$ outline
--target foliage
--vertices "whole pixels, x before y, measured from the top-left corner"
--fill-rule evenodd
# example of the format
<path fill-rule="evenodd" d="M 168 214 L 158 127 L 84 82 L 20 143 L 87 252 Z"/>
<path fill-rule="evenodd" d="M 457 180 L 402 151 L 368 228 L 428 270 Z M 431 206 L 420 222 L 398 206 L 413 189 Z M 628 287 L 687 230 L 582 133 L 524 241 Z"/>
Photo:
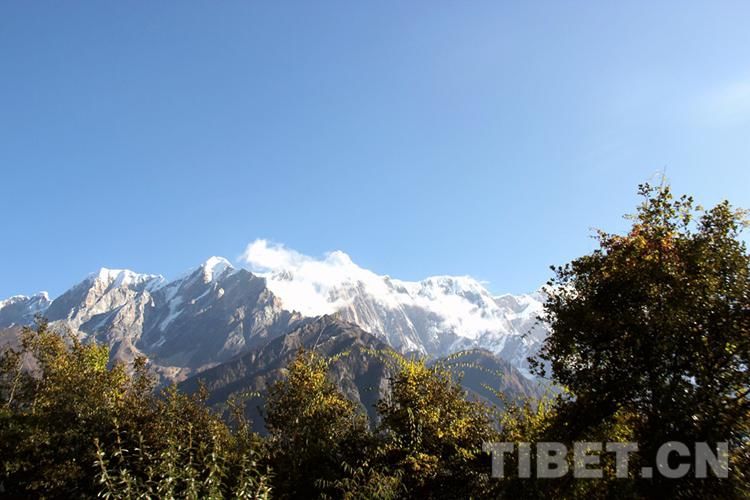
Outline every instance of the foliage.
<path fill-rule="evenodd" d="M 460 496 L 481 494 L 490 480 L 489 456 L 482 451 L 483 443 L 496 437 L 491 425 L 491 410 L 482 403 L 468 400 L 463 389 L 453 378 L 450 370 L 440 366 L 428 367 L 423 360 L 402 359 L 400 371 L 392 378 L 389 396 L 378 403 L 378 410 L 382 418 L 381 429 L 385 437 L 385 455 L 390 466 L 400 472 L 407 496 L 426 498 L 454 498 Z"/>
<path fill-rule="evenodd" d="M 3 458 L 2 492 L 8 496 L 80 497 L 102 496 L 120 498 L 160 496 L 221 497 L 230 493 L 248 498 L 267 497 L 269 479 L 256 470 L 254 454 L 258 444 L 243 421 L 234 433 L 204 405 L 205 395 L 187 396 L 169 388 L 157 395 L 143 359 L 137 360 L 130 373 L 122 364 L 109 365 L 109 353 L 105 346 L 82 343 L 77 337 L 52 331 L 46 322 L 39 320 L 36 329 L 24 329 L 20 350 L 5 349 L 0 362 L 0 391 L 2 406 L 0 418 L 0 452 Z"/>
<path fill-rule="evenodd" d="M 275 470 L 275 489 L 283 497 L 306 498 L 317 492 L 322 495 L 339 493 L 350 498 L 373 496 L 365 492 L 375 493 L 381 497 L 389 497 L 388 488 L 393 482 L 370 470 L 367 450 L 372 448 L 366 417 L 359 410 L 356 405 L 345 397 L 328 378 L 329 361 L 312 352 L 301 351 L 287 369 L 287 377 L 270 388 L 267 400 L 266 426 L 269 432 L 269 459 Z"/>
<path fill-rule="evenodd" d="M 244 421 L 240 415 L 233 433 L 218 416 L 209 411 L 205 404 L 206 392 L 189 396 L 179 392 L 173 387 L 168 387 L 154 402 L 151 425 L 136 432 L 135 439 L 118 428 L 114 430 L 116 444 L 108 455 L 102 448 L 99 442 L 95 440 L 97 477 L 101 487 L 100 496 L 108 498 L 205 498 L 214 499 L 230 497 L 235 498 L 262 499 L 270 498 L 270 472 L 260 473 L 261 467 L 258 463 L 262 446 L 260 439 L 249 431 L 249 423 Z"/>
<path fill-rule="evenodd" d="M 669 187 L 654 188 L 644 184 L 639 191 L 645 200 L 633 217 L 633 226 L 625 236 L 598 232 L 599 249 L 555 270 L 556 276 L 550 283 L 545 319 L 551 329 L 540 358 L 550 363 L 554 380 L 569 389 L 572 396 L 564 401 L 560 413 L 566 424 L 562 438 L 572 440 L 598 429 L 606 431 L 619 416 L 630 415 L 634 440 L 640 443 L 640 464 L 652 466 L 656 451 L 661 444 L 673 440 L 687 443 L 728 441 L 732 450 L 744 451 L 750 427 L 750 258 L 738 234 L 744 226 L 744 214 L 724 202 L 707 211 L 698 210 L 690 197 L 673 198 Z M 680 494 L 722 496 L 740 495 L 748 483 L 741 468 L 733 481 L 669 481 L 656 478 L 639 482 L 638 488 L 643 495 L 675 496 Z"/>
<path fill-rule="evenodd" d="M 118 414 L 130 413 L 137 419 L 138 406 L 130 406 L 151 389 L 140 376 L 145 368 L 141 360 L 136 367 L 137 376 L 132 379 L 121 365 L 108 369 L 108 352 L 105 346 L 84 345 L 74 336 L 58 334 L 50 330 L 46 322 L 40 321 L 35 329 L 27 328 L 23 331 L 20 350 L 7 349 L 2 355 L 0 379 L 2 406 L 0 413 L 0 451 L 3 457 L 2 483 L 6 493 L 13 495 L 36 492 L 52 496 L 76 496 L 96 490 L 89 467 L 94 461 L 93 441 L 96 437 L 105 442 Z"/>

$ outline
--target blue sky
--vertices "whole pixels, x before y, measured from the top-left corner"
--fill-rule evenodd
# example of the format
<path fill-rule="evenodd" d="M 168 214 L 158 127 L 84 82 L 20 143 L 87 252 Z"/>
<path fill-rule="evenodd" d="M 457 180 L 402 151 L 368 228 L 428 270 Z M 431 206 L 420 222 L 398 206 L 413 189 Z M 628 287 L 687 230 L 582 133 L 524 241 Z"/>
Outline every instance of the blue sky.
<path fill-rule="evenodd" d="M 261 237 L 315 257 L 340 248 L 362 267 L 408 280 L 436 274 L 467 274 L 486 281 L 493 292 L 533 291 L 549 277 L 548 265 L 563 263 L 591 249 L 590 227 L 619 230 L 637 202 L 636 186 L 665 168 L 675 191 L 690 193 L 707 206 L 724 198 L 750 208 L 750 2 L 384 2 L 70 2 L 0 2 L 0 209 L 4 226 L 0 254 L 0 297 L 43 290 L 56 294 L 103 265 L 173 276 L 215 254 L 237 260 L 249 242 Z"/>

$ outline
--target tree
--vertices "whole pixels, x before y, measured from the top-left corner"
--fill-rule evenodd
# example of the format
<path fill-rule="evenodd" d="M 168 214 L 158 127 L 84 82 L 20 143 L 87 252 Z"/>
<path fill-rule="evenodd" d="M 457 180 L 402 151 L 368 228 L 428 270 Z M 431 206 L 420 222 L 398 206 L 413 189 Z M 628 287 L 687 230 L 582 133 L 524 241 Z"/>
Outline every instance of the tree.
<path fill-rule="evenodd" d="M 3 400 L 0 415 L 0 451 L 3 457 L 2 483 L 8 495 L 41 494 L 53 496 L 79 496 L 95 489 L 90 468 L 95 459 L 94 438 L 106 439 L 117 413 L 150 389 L 143 386 L 142 380 L 131 379 L 122 365 L 108 368 L 108 349 L 94 344 L 84 345 L 73 335 L 60 335 L 50 329 L 46 321 L 38 320 L 36 329 L 24 328 L 20 350 L 5 349 L 0 364 L 0 394 Z M 139 361 L 138 371 L 144 367 Z"/>
<path fill-rule="evenodd" d="M 484 493 L 490 481 L 490 463 L 488 455 L 482 451 L 484 441 L 492 441 L 495 435 L 490 423 L 492 418 L 490 409 L 481 402 L 467 400 L 465 392 L 445 367 L 438 366 L 428 367 L 424 361 L 401 359 L 399 372 L 391 379 L 389 396 L 378 403 L 378 411 L 382 418 L 380 430 L 385 436 L 385 455 L 390 467 L 398 471 L 403 480 L 406 496 L 414 498 L 453 498 L 479 496 Z"/>
<path fill-rule="evenodd" d="M 276 479 L 275 490 L 283 497 L 308 498 L 316 492 L 322 494 L 348 475 L 346 464 L 352 455 L 366 458 L 366 450 L 361 447 L 366 442 L 369 431 L 365 416 L 356 405 L 342 394 L 328 377 L 328 362 L 314 352 L 300 351 L 295 359 L 287 368 L 286 378 L 274 384 L 269 390 L 266 406 L 266 426 L 269 432 L 270 461 L 273 465 Z"/>
<path fill-rule="evenodd" d="M 632 227 L 625 236 L 598 232 L 599 249 L 555 270 L 555 276 L 550 282 L 544 317 L 551 330 L 542 350 L 536 373 L 545 375 L 544 362 L 549 363 L 554 381 L 568 388 L 572 394 L 559 409 L 571 440 L 623 414 L 633 417 L 633 436 L 640 444 L 640 464 L 653 466 L 657 447 L 668 441 L 719 443 L 726 440 L 734 451 L 731 481 L 667 481 L 658 477 L 640 482 L 638 486 L 644 495 L 698 495 L 730 497 L 748 493 L 747 443 L 750 425 L 750 258 L 739 234 L 745 225 L 745 211 L 734 210 L 726 201 L 705 212 L 695 206 L 691 197 L 674 198 L 668 186 L 657 189 L 645 184 L 638 190 L 645 200 L 632 219 Z"/>
<path fill-rule="evenodd" d="M 0 494 L 12 497 L 48 497 L 73 498 L 103 496 L 108 498 L 159 497 L 218 498 L 230 496 L 244 498 L 267 498 L 269 478 L 256 467 L 259 444 L 241 419 L 235 432 L 205 406 L 205 393 L 188 397 L 171 387 L 156 395 L 143 358 L 138 359 L 130 369 L 122 364 L 109 365 L 109 349 L 96 343 L 84 344 L 74 334 L 56 332 L 41 318 L 35 328 L 24 328 L 20 349 L 5 349 L 0 355 L 0 455 L 3 459 L 0 474 Z"/>
<path fill-rule="evenodd" d="M 152 410 L 149 421 L 142 428 L 134 429 L 130 425 L 126 430 L 118 426 L 113 432 L 116 443 L 105 448 L 96 438 L 96 478 L 101 486 L 99 496 L 118 499 L 155 498 L 219 499 L 224 498 L 269 499 L 271 491 L 269 470 L 262 472 L 259 463 L 263 449 L 259 437 L 250 431 L 250 425 L 241 414 L 236 414 L 234 432 L 205 405 L 207 393 L 204 389 L 191 396 L 181 393 L 171 386 L 162 391 L 158 398 L 152 398 Z M 241 412 L 239 405 L 231 404 L 235 412 Z"/>

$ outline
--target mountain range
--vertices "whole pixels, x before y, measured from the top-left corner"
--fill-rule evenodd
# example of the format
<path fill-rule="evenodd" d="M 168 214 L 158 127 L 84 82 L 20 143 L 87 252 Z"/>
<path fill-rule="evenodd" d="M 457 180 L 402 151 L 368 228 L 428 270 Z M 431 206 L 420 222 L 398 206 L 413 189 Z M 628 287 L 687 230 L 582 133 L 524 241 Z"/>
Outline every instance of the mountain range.
<path fill-rule="evenodd" d="M 486 363 L 488 358 L 512 380 L 513 392 L 519 395 L 533 394 L 536 382 L 528 369 L 527 357 L 536 353 L 547 332 L 536 319 L 542 310 L 543 294 L 493 296 L 481 283 L 469 277 L 437 276 L 413 283 L 375 274 L 354 264 L 344 252 L 332 252 L 323 259 L 313 259 L 260 239 L 249 246 L 244 255 L 245 267 L 235 267 L 225 258 L 213 257 L 174 280 L 166 280 L 163 276 L 102 268 L 52 300 L 43 292 L 29 297 L 15 296 L 0 302 L 0 342 L 7 344 L 17 337 L 20 326 L 31 324 L 36 315 L 44 315 L 55 327 L 68 329 L 85 340 L 92 339 L 110 346 L 112 359 L 128 363 L 141 354 L 163 382 L 182 382 L 190 388 L 190 377 L 211 381 L 218 398 L 229 396 L 234 387 L 257 392 L 263 383 L 276 378 L 297 348 L 312 347 L 334 356 L 343 350 L 367 352 L 389 350 L 422 356 L 434 362 L 461 351 L 472 351 L 475 358 Z M 379 395 L 388 370 L 371 360 L 358 359 L 338 371 L 338 385 L 369 409 L 372 398 L 358 391 L 365 386 L 380 387 L 369 395 Z M 317 344 L 310 344 L 312 334 L 317 335 Z"/>

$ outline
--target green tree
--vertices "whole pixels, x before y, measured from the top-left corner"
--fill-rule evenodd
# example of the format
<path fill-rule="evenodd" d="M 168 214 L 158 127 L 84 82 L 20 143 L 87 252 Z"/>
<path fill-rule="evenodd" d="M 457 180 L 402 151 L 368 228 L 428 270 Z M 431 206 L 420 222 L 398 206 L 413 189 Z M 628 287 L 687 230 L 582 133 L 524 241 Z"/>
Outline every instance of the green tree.
<path fill-rule="evenodd" d="M 532 471 L 537 459 L 536 447 L 539 443 L 562 442 L 569 452 L 567 458 L 568 474 L 554 480 L 533 478 L 519 477 L 518 452 L 506 456 L 504 462 L 504 478 L 492 485 L 492 495 L 501 498 L 544 499 L 549 498 L 572 499 L 584 498 L 589 499 L 629 499 L 638 497 L 631 480 L 616 479 L 616 465 L 613 455 L 600 452 L 598 468 L 603 470 L 602 478 L 593 481 L 589 479 L 577 479 L 573 476 L 574 462 L 570 452 L 575 448 L 569 432 L 570 424 L 575 422 L 575 416 L 565 402 L 566 394 L 554 396 L 546 395 L 539 399 L 530 398 L 509 403 L 500 415 L 501 431 L 497 441 L 507 443 L 527 443 Z M 596 426 L 588 427 L 574 438 L 578 441 L 591 441 L 632 442 L 634 438 L 631 425 L 633 416 L 621 411 Z"/>
<path fill-rule="evenodd" d="M 281 497 L 302 498 L 329 493 L 333 494 L 341 489 L 353 490 L 358 476 L 362 476 L 364 470 L 358 467 L 367 457 L 369 431 L 366 418 L 360 408 L 342 394 L 328 376 L 328 362 L 314 352 L 300 351 L 295 359 L 287 368 L 286 378 L 274 384 L 269 390 L 266 406 L 266 426 L 269 432 L 270 461 L 275 473 L 275 489 Z M 370 475 L 364 474 L 363 481 L 367 481 Z"/>
<path fill-rule="evenodd" d="M 391 380 L 389 396 L 378 403 L 378 411 L 381 417 L 380 431 L 384 434 L 386 461 L 401 476 L 407 497 L 417 498 L 456 498 L 480 495 L 487 490 L 490 480 L 490 460 L 482 449 L 484 441 L 492 441 L 495 435 L 491 425 L 492 417 L 490 409 L 482 403 L 467 400 L 465 392 L 445 367 L 438 366 L 428 367 L 424 361 L 401 359 L 400 370 Z"/>
<path fill-rule="evenodd" d="M 115 431 L 115 444 L 105 451 L 96 439 L 96 477 L 101 486 L 99 496 L 122 499 L 141 498 L 157 498 L 217 499 L 226 498 L 270 499 L 271 487 L 268 469 L 263 474 L 258 463 L 262 456 L 263 447 L 259 437 L 250 431 L 250 423 L 237 413 L 234 432 L 215 414 L 209 410 L 205 403 L 207 394 L 203 389 L 193 396 L 181 393 L 172 386 L 164 390 L 158 398 L 154 398 L 150 421 L 144 428 L 125 430 L 118 427 Z M 230 405 L 239 413 L 240 405 Z"/>
<path fill-rule="evenodd" d="M 105 347 L 81 343 L 75 336 L 53 333 L 45 321 L 39 320 L 36 329 L 25 328 L 22 334 L 20 350 L 5 349 L 0 362 L 0 396 L 3 402 L 0 414 L 0 451 L 3 457 L 2 484 L 7 494 L 16 495 L 33 494 L 55 496 L 78 496 L 92 493 L 95 487 L 90 469 L 95 457 L 94 438 L 106 439 L 119 412 L 150 389 L 139 377 L 131 378 L 121 364 L 108 369 L 109 354 Z M 143 373 L 143 361 L 138 361 L 137 372 Z"/>
<path fill-rule="evenodd" d="M 657 477 L 639 482 L 639 493 L 649 496 L 692 496 L 727 497 L 749 494 L 747 453 L 750 419 L 750 257 L 739 235 L 745 224 L 745 213 L 724 202 L 705 212 L 695 207 L 690 197 L 673 198 L 669 187 L 655 188 L 645 185 L 639 188 L 644 201 L 634 216 L 631 229 L 625 236 L 598 232 L 599 249 L 555 270 L 555 278 L 550 283 L 544 318 L 552 330 L 543 347 L 537 370 L 542 375 L 548 362 L 554 381 L 568 388 L 573 396 L 565 400 L 559 411 L 566 439 L 575 439 L 596 429 L 606 429 L 616 416 L 629 415 L 634 439 L 640 444 L 640 465 L 653 466 L 657 447 L 671 439 L 687 443 L 728 441 L 733 452 L 730 481 L 667 480 Z"/>
<path fill-rule="evenodd" d="M 0 493 L 12 497 L 40 497 L 85 498 L 99 495 L 110 498 L 157 497 L 214 498 L 232 497 L 261 498 L 268 497 L 268 479 L 256 466 L 259 443 L 244 421 L 239 421 L 235 433 L 205 406 L 205 393 L 187 397 L 170 387 L 157 396 L 144 359 L 138 359 L 130 370 L 122 364 L 110 365 L 107 346 L 82 343 L 74 334 L 54 332 L 45 321 L 39 320 L 36 328 L 23 329 L 20 349 L 5 349 L 0 356 L 0 454 L 2 462 Z"/>

